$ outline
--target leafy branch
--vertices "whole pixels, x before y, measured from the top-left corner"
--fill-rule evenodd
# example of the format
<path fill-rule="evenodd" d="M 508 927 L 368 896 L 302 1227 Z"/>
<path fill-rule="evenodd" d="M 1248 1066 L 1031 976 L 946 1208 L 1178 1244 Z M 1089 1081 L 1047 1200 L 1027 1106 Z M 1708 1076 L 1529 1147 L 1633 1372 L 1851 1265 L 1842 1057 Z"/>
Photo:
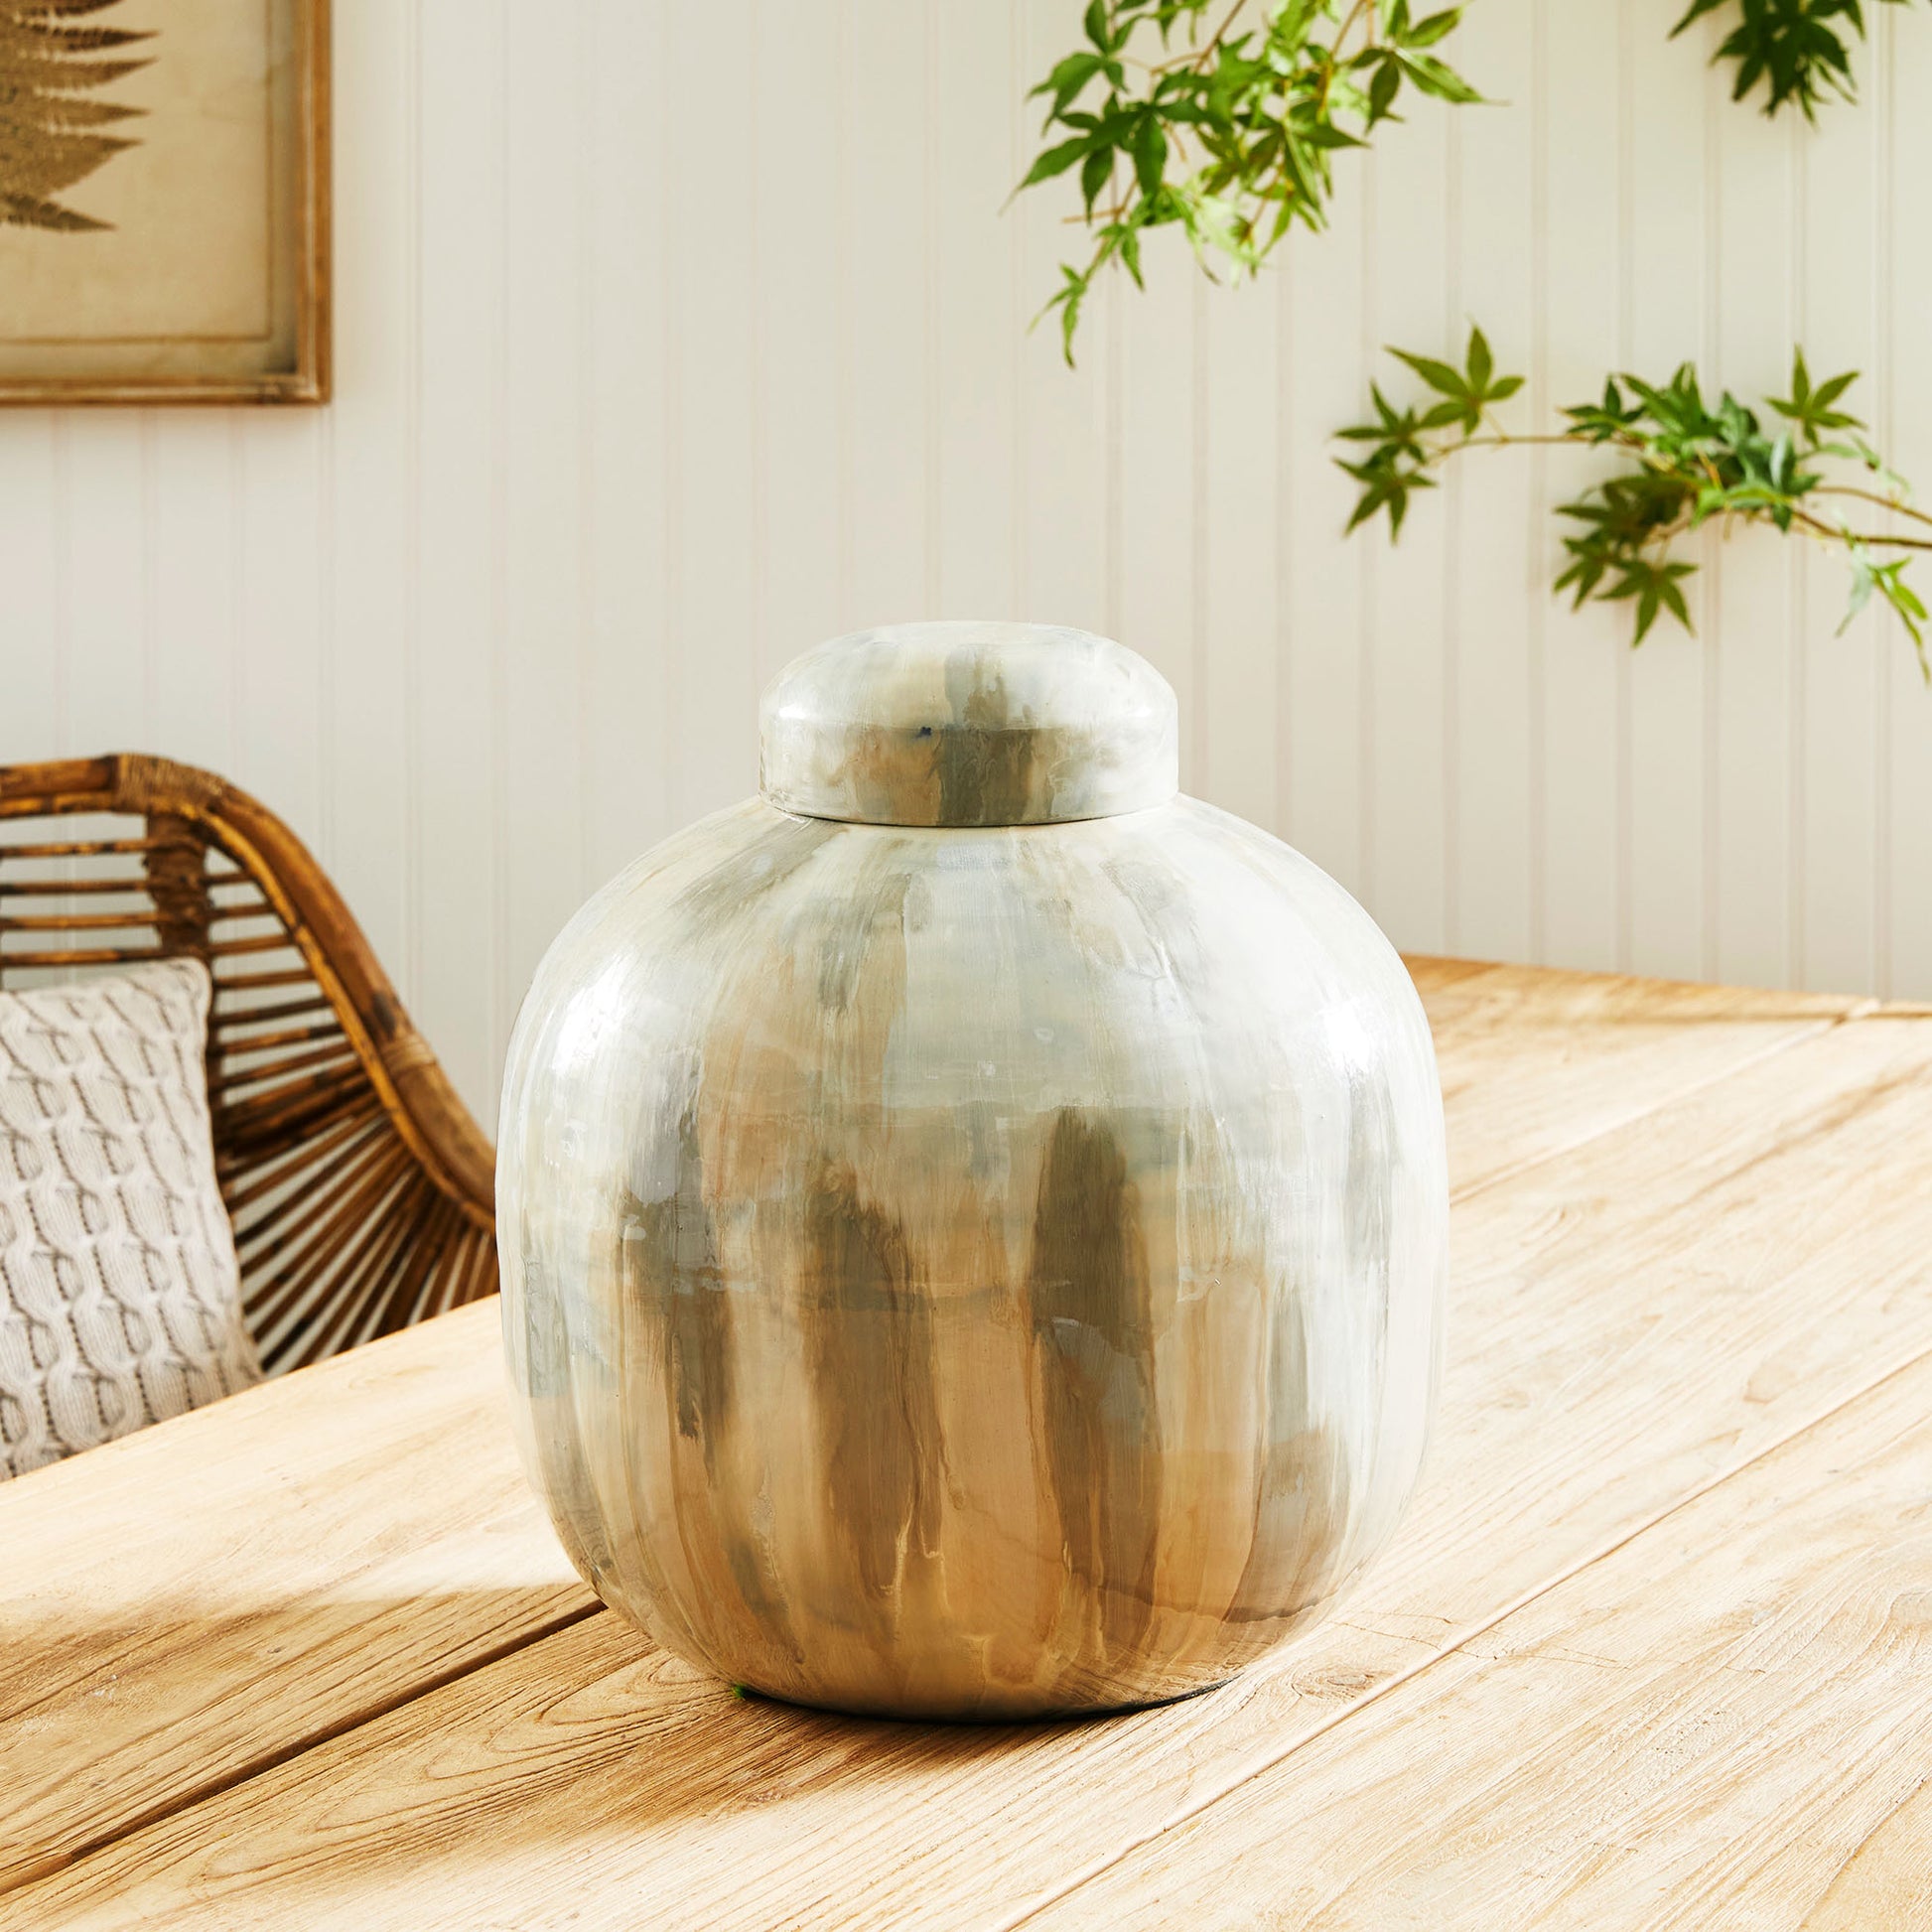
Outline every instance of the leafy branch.
<path fill-rule="evenodd" d="M 1737 64 L 1732 99 L 1743 100 L 1761 78 L 1769 96 L 1763 112 L 1772 116 L 1788 101 L 1797 103 L 1808 121 L 1815 118 L 1815 107 L 1833 94 L 1848 102 L 1857 98 L 1847 29 L 1861 41 L 1866 36 L 1863 0 L 1694 0 L 1672 31 L 1673 39 L 1719 8 L 1736 6 L 1739 23 L 1721 44 L 1713 61 L 1728 60 Z M 1904 4 L 1906 0 L 1874 0 L 1874 4 Z"/>
<path fill-rule="evenodd" d="M 1627 373 L 1606 378 L 1601 400 L 1565 409 L 1566 428 L 1528 437 L 1507 432 L 1492 412 L 1522 387 L 1520 376 L 1496 374 L 1489 344 L 1472 328 L 1462 368 L 1403 350 L 1392 350 L 1427 386 L 1423 399 L 1400 409 L 1372 384 L 1375 420 L 1339 432 L 1364 454 L 1335 461 L 1361 486 L 1349 530 L 1384 512 L 1398 537 L 1413 492 L 1435 486 L 1444 464 L 1463 450 L 1524 444 L 1567 444 L 1615 451 L 1628 465 L 1556 511 L 1582 528 L 1562 541 L 1568 560 L 1553 588 L 1572 593 L 1573 610 L 1591 600 L 1634 604 L 1636 644 L 1666 611 L 1688 631 L 1694 628 L 1681 584 L 1697 567 L 1672 553 L 1677 541 L 1716 519 L 1726 534 L 1736 523 L 1759 523 L 1842 550 L 1851 571 L 1850 603 L 1841 632 L 1876 594 L 1897 613 L 1916 648 L 1922 672 L 1931 683 L 1926 607 L 1903 576 L 1912 552 L 1932 550 L 1932 516 L 1911 506 L 1908 488 L 1864 439 L 1863 422 L 1839 406 L 1858 374 L 1846 372 L 1813 384 L 1801 349 L 1794 353 L 1790 395 L 1765 403 L 1777 420 L 1769 427 L 1728 391 L 1707 403 L 1693 364 L 1683 363 L 1668 383 L 1654 384 Z M 1869 527 L 1875 511 L 1908 521 L 1905 533 Z M 1838 514 L 1840 501 L 1864 506 L 1860 526 Z"/>
<path fill-rule="evenodd" d="M 1458 25 L 1460 5 L 1412 19 L 1409 0 L 1092 0 L 1084 16 L 1085 45 L 1057 63 L 1029 98 L 1046 97 L 1042 147 L 1016 193 L 1077 170 L 1083 210 L 1072 218 L 1095 238 L 1085 262 L 1062 264 L 1062 283 L 1040 314 L 1058 313 L 1068 364 L 1084 304 L 1101 272 L 1116 264 L 1142 284 L 1142 236 L 1156 227 L 1178 226 L 1210 277 L 1216 260 L 1251 276 L 1297 221 L 1313 230 L 1325 225 L 1334 153 L 1364 146 L 1373 127 L 1392 118 L 1405 85 L 1456 104 L 1482 97 L 1431 51 Z"/>

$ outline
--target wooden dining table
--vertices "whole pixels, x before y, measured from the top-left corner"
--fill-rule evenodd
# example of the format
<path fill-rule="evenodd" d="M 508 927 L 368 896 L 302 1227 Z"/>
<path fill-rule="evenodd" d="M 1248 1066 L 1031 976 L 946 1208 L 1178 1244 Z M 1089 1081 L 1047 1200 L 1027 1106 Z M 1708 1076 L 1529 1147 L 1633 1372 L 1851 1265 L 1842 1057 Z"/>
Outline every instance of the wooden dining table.
<path fill-rule="evenodd" d="M 858 1721 L 736 1696 L 607 1611 L 571 1569 L 517 1466 L 491 1300 L 0 1487 L 0 1927 L 1932 1927 L 1932 1009 L 1416 959 L 1444 1073 L 1453 1204 L 1449 1342 L 1442 1401 L 1422 1488 L 1389 1552 L 1305 1635 L 1219 1691 L 1133 1715 L 995 1728 Z"/>

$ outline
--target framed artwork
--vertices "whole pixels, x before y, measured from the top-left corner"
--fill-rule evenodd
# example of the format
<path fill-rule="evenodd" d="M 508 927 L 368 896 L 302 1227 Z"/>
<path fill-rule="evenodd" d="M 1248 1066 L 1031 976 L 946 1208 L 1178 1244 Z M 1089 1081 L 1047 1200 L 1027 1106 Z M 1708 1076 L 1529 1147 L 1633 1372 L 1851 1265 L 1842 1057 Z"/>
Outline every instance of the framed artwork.
<path fill-rule="evenodd" d="M 329 393 L 329 0 L 0 0 L 0 403 L 322 402 Z"/>

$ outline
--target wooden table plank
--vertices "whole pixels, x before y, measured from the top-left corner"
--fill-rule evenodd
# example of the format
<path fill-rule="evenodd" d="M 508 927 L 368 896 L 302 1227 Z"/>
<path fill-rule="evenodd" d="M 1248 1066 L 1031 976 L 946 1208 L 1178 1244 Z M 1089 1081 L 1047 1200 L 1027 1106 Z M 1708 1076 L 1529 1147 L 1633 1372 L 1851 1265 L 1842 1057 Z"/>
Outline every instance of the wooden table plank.
<path fill-rule="evenodd" d="M 736 1702 L 601 1616 L 515 1653 L 221 1796 L 115 1844 L 0 1909 L 0 1924 L 129 1923 L 189 1905 L 210 1923 L 547 1925 L 590 1910 L 606 1924 L 989 1923 L 1029 1907 L 1109 1845 L 1157 1828 L 1252 1753 L 1318 1730 L 1364 1691 L 1743 1461 L 1901 1353 L 1932 1345 L 1932 1268 L 1917 1153 L 1932 1122 L 1932 1027 L 1870 1018 L 1794 1046 L 1586 1149 L 1478 1193 L 1456 1210 L 1457 1320 L 1439 1450 L 1415 1517 L 1341 1622 L 1321 1627 L 1287 1660 L 1209 1698 L 1114 1722 L 993 1732 L 867 1725 Z"/>
<path fill-rule="evenodd" d="M 494 1299 L 0 1487 L 0 1545 L 7 1559 L 0 1621 L 0 1889 L 151 1815 L 172 1809 L 595 1607 L 522 1480 L 509 1434 Z"/>
<path fill-rule="evenodd" d="M 1873 1005 L 1833 996 L 1753 990 L 1414 957 L 1408 962 L 1436 1035 L 1449 1130 L 1451 1190 L 1457 1197 L 1601 1135 L 1817 1033 L 1848 1013 Z M 1541 1071 L 1534 1081 L 1514 1077 L 1528 1055 Z"/>
<path fill-rule="evenodd" d="M 1932 1923 L 1932 1355 L 1928 1355 L 1501 1622 L 1321 1738 L 1250 1777 L 1188 1824 L 1169 1831 L 1029 1919 L 1035 1926 L 1229 1927 L 1277 1923 L 1331 1932 L 1399 1926 L 1706 1928 Z"/>
<path fill-rule="evenodd" d="M 590 1608 L 594 1601 L 569 1573 L 517 1468 L 503 1415 L 493 1302 L 0 1488 L 0 1542 L 10 1557 L 0 1609 L 0 1888 L 210 1792 Z M 1454 962 L 1411 962 L 1437 1030 L 1449 1094 L 1451 1162 L 1466 1189 L 1598 1122 L 1619 1121 L 1817 1035 L 1851 1003 Z"/>

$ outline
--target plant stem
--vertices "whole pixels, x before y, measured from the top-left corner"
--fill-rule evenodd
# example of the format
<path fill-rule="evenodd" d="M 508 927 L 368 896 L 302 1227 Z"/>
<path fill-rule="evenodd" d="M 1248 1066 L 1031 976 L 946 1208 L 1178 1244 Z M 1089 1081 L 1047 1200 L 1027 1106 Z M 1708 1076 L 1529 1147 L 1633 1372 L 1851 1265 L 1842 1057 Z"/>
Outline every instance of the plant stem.
<path fill-rule="evenodd" d="M 1801 524 L 1825 541 L 1847 545 L 1863 545 L 1868 548 L 1898 548 L 1919 551 L 1932 551 L 1932 539 L 1856 531 L 1828 523 L 1794 507 L 1790 512 L 1794 522 Z M 1757 519 L 1768 519 L 1768 511 L 1754 510 L 1746 513 Z"/>
<path fill-rule="evenodd" d="M 1316 100 L 1317 117 L 1325 116 L 1333 78 L 1339 68 L 1340 59 L 1347 36 L 1366 6 L 1372 6 L 1374 0 L 1354 0 L 1349 13 L 1343 18 L 1323 61 L 1321 80 Z M 1373 45 L 1373 20 L 1371 15 L 1369 43 Z"/>
<path fill-rule="evenodd" d="M 1905 503 L 1892 496 L 1847 484 L 1817 484 L 1811 493 L 1851 496 L 1873 504 L 1932 527 L 1932 515 Z"/>
<path fill-rule="evenodd" d="M 1452 454 L 1455 450 L 1480 447 L 1490 448 L 1568 445 L 1583 448 L 1607 447 L 1631 447 L 1626 445 L 1610 443 L 1599 445 L 1568 432 L 1526 435 L 1514 435 L 1498 430 L 1487 436 L 1472 436 L 1446 448 L 1442 454 Z"/>
<path fill-rule="evenodd" d="M 1234 4 L 1208 41 L 1198 52 L 1150 68 L 1147 71 L 1157 76 L 1177 70 L 1189 69 L 1199 71 L 1218 48 L 1236 17 L 1244 10 L 1249 0 L 1234 0 Z"/>

